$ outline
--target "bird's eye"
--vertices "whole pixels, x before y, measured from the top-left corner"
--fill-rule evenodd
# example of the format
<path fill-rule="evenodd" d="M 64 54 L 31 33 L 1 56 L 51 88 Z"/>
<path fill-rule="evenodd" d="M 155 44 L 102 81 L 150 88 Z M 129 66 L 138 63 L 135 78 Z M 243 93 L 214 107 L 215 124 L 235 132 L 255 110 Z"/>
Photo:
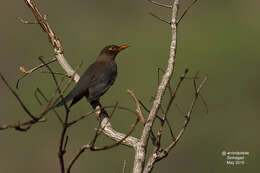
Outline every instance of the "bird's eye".
<path fill-rule="evenodd" d="M 109 49 L 107 50 L 113 51 L 115 49 L 113 47 L 109 47 Z"/>

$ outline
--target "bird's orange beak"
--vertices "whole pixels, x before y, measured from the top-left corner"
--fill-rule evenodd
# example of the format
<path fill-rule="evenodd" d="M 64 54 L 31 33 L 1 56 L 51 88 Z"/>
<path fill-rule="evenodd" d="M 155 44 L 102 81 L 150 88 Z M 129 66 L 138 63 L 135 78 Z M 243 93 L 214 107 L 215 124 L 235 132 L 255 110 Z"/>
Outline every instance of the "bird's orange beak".
<path fill-rule="evenodd" d="M 124 49 L 128 48 L 130 46 L 126 45 L 121 45 L 123 46 L 120 46 L 118 50 L 119 52 L 123 50 Z"/>

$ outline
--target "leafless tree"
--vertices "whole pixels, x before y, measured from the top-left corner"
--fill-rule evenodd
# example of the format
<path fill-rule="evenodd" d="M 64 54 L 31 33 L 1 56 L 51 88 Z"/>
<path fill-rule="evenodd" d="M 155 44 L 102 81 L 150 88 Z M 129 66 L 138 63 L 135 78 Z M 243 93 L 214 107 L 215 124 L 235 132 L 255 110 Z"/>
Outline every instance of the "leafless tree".
<path fill-rule="evenodd" d="M 181 138 L 190 120 L 191 115 L 196 102 L 200 95 L 200 92 L 207 80 L 207 76 L 203 78 L 199 84 L 197 84 L 198 76 L 192 78 L 194 86 L 194 95 L 188 110 L 184 114 L 185 117 L 183 127 L 176 133 L 173 132 L 171 124 L 168 119 L 169 111 L 176 97 L 176 95 L 184 80 L 187 79 L 188 69 L 178 78 L 173 75 L 175 64 L 177 45 L 177 27 L 185 15 L 198 0 L 193 0 L 191 4 L 185 8 L 183 13 L 179 15 L 179 10 L 180 0 L 176 0 L 169 4 L 165 4 L 151 0 L 147 1 L 157 6 L 171 10 L 171 17 L 170 21 L 164 19 L 152 13 L 150 14 L 157 19 L 169 25 L 171 29 L 171 40 L 168 64 L 165 71 L 161 69 L 159 71 L 163 72 L 156 94 L 153 98 L 153 104 L 150 110 L 145 106 L 142 101 L 138 99 L 133 91 L 129 90 L 127 91 L 132 98 L 137 108 L 134 112 L 128 108 L 121 106 L 117 103 L 111 106 L 102 106 L 101 103 L 92 111 L 85 114 L 76 119 L 69 121 L 70 109 L 65 104 L 66 114 L 64 119 L 52 108 L 60 97 L 61 99 L 64 93 L 72 82 L 78 82 L 80 77 L 77 73 L 79 66 L 74 70 L 67 61 L 64 55 L 63 48 L 60 41 L 48 23 L 46 15 L 42 15 L 34 0 L 24 0 L 27 6 L 31 9 L 36 21 L 32 22 L 18 18 L 23 24 L 38 24 L 48 36 L 50 42 L 53 47 L 55 57 L 46 61 L 43 57 L 39 57 L 41 64 L 27 71 L 24 67 L 19 67 L 23 75 L 17 82 L 17 88 L 21 80 L 35 71 L 41 68 L 46 67 L 48 71 L 44 72 L 51 75 L 56 86 L 56 90 L 50 98 L 46 97 L 40 88 L 36 88 L 35 95 L 36 99 L 40 96 L 46 100 L 46 106 L 41 112 L 36 115 L 32 114 L 27 106 L 23 102 L 17 93 L 9 84 L 0 72 L 0 77 L 16 98 L 31 120 L 19 122 L 12 124 L 4 124 L 0 125 L 0 130 L 10 129 L 14 129 L 18 131 L 27 131 L 32 126 L 37 124 L 46 122 L 45 117 L 49 111 L 53 111 L 59 120 L 62 130 L 58 151 L 58 155 L 61 173 L 70 173 L 74 164 L 84 151 L 91 151 L 106 150 L 120 145 L 124 145 L 133 148 L 135 153 L 134 161 L 132 173 L 151 173 L 155 164 L 159 161 L 167 157 L 169 153 L 176 145 Z M 67 148 L 69 137 L 67 134 L 69 128 L 93 113 L 95 113 L 99 120 L 99 124 L 97 128 L 93 139 L 81 147 L 74 157 L 67 163 L 64 160 Z M 125 134 L 113 128 L 110 120 L 116 109 L 120 109 L 131 112 L 136 116 L 135 121 L 130 125 L 129 132 Z M 96 146 L 96 140 L 102 133 L 114 141 L 114 144 L 103 146 Z M 163 132 L 165 124 L 169 128 L 169 132 L 171 136 L 171 141 L 165 148 L 161 145 Z M 140 139 L 131 135 L 140 120 L 143 125 L 143 128 Z M 55 72 L 50 68 L 49 63 L 58 62 L 65 72 L 64 74 Z M 56 75 L 61 75 L 69 79 L 65 87 L 61 89 L 60 84 L 56 78 Z M 151 140 L 154 148 L 153 152 L 148 156 L 147 148 L 149 139 Z M 169 92 L 169 98 L 165 108 L 162 104 L 162 101 L 165 97 L 167 89 Z M 157 129 L 152 127 L 156 118 L 160 121 L 160 127 Z M 170 82 L 174 77 L 178 80 L 177 85 L 173 87 Z M 146 120 L 142 112 L 145 111 L 149 114 Z M 106 109 L 112 109 L 112 113 L 108 114 Z M 124 164 L 122 172 L 125 172 L 126 162 Z M 158 133 L 153 133 L 156 129 Z"/>

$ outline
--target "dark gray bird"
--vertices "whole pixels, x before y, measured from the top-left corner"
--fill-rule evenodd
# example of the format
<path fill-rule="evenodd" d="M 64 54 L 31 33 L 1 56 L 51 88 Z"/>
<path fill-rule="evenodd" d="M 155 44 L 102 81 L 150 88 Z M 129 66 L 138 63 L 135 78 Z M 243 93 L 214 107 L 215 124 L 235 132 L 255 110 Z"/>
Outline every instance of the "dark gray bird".
<path fill-rule="evenodd" d="M 72 100 L 72 101 L 69 107 L 71 107 L 85 96 L 91 105 L 95 104 L 95 102 L 99 101 L 99 99 L 113 84 L 116 78 L 117 74 L 117 65 L 115 61 L 116 56 L 119 52 L 128 47 L 127 45 L 118 46 L 114 45 L 110 45 L 103 48 L 103 49 L 100 53 L 95 62 L 89 66 L 89 67 L 84 73 L 78 82 L 69 94 L 57 104 L 54 106 L 57 107 L 63 105 L 69 101 Z"/>

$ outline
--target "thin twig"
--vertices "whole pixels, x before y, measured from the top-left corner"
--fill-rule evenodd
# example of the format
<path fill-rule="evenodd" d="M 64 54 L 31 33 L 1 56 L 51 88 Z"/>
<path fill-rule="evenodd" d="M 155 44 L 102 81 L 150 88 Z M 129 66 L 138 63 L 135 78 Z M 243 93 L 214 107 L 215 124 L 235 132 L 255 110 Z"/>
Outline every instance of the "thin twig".
<path fill-rule="evenodd" d="M 167 152 L 169 152 L 177 143 L 180 139 L 184 132 L 184 131 L 186 128 L 190 120 L 190 117 L 192 113 L 194 107 L 200 92 L 202 88 L 205 84 L 208 79 L 208 76 L 205 76 L 202 82 L 201 82 L 194 95 L 194 97 L 192 101 L 189 109 L 187 113 L 186 112 L 185 121 L 183 127 L 180 131 L 176 138 L 176 140 L 171 143 L 165 150 Z"/>
<path fill-rule="evenodd" d="M 190 9 L 198 0 L 193 0 L 191 4 L 188 6 L 187 7 L 184 11 L 180 18 L 177 20 L 177 26 L 179 23 Z"/>
<path fill-rule="evenodd" d="M 35 121 L 36 121 L 40 120 L 34 116 L 25 105 L 21 99 L 18 95 L 12 88 L 2 74 L 0 72 L 0 76 L 3 81 L 8 88 L 16 98 L 20 104 L 21 106 L 27 114 L 28 116 L 29 114 L 29 117 Z"/>
<path fill-rule="evenodd" d="M 176 96 L 177 92 L 181 85 L 183 81 L 186 77 L 187 73 L 188 73 L 189 69 L 185 69 L 185 70 L 181 77 L 180 78 L 178 83 L 177 84 L 172 96 L 171 97 L 169 101 L 166 109 L 165 114 L 169 114 L 168 113 L 173 102 Z"/>
<path fill-rule="evenodd" d="M 158 131 L 157 136 L 158 145 L 157 150 L 160 149 L 161 142 L 161 138 L 163 129 L 165 122 L 166 121 L 168 125 L 169 129 L 170 127 L 170 132 L 173 140 L 175 140 L 175 136 L 173 134 L 172 129 L 170 124 L 167 120 L 167 116 L 171 106 L 173 102 L 176 97 L 177 92 L 186 76 L 189 70 L 187 69 L 185 69 L 185 70 L 181 77 L 180 78 L 178 83 L 177 84 L 172 96 L 171 97 L 168 103 L 166 110 L 163 114 L 164 115 L 162 119 L 164 120 L 161 122 L 161 126 L 160 126 Z"/>
<path fill-rule="evenodd" d="M 140 120 L 141 120 L 142 124 L 146 124 L 145 123 L 144 117 L 141 110 L 140 105 L 137 98 L 136 97 L 133 91 L 128 89 L 127 91 L 129 95 L 130 94 L 134 100 L 136 105 L 136 111 L 139 116 Z"/>
<path fill-rule="evenodd" d="M 171 25 L 171 22 L 168 21 L 160 17 L 153 13 L 149 13 L 150 15 L 159 20 L 170 25 Z"/>
<path fill-rule="evenodd" d="M 191 114 L 192 112 L 199 95 L 199 94 L 201 90 L 205 84 L 208 78 L 206 76 L 201 83 L 194 94 L 193 100 L 192 101 L 190 107 L 185 116 L 185 120 L 184 124 L 182 128 L 179 132 L 175 140 L 170 143 L 165 149 L 160 149 L 158 150 L 150 156 L 145 167 L 144 172 L 145 173 L 150 173 L 153 168 L 155 163 L 166 157 L 169 153 L 174 147 L 181 138 L 186 128 L 189 123 Z"/>
<path fill-rule="evenodd" d="M 41 103 L 37 95 L 38 92 L 44 99 L 48 104 L 49 100 L 47 98 L 39 88 L 37 88 L 35 92 L 35 96 L 39 103 Z M 63 121 L 60 116 L 54 108 L 53 111 L 57 117 L 61 124 L 63 124 Z"/>
<path fill-rule="evenodd" d="M 66 173 L 70 173 L 71 171 L 71 169 L 74 164 L 80 156 L 83 152 L 84 153 L 85 150 L 90 148 L 90 147 L 89 143 L 88 145 L 85 145 L 81 147 L 78 153 L 74 156 L 70 162 L 69 161 L 68 167 L 66 171 Z"/>
<path fill-rule="evenodd" d="M 200 98 L 202 101 L 202 102 L 204 105 L 206 109 L 206 114 L 208 114 L 209 110 L 208 109 L 208 105 L 203 96 L 200 94 Z"/>
<path fill-rule="evenodd" d="M 20 70 L 25 74 L 17 80 L 16 85 L 17 90 L 19 87 L 19 85 L 20 81 L 28 75 L 41 68 L 44 67 L 44 64 L 41 64 L 27 71 L 23 66 L 19 68 L 21 69 Z M 56 61 L 58 59 L 54 58 L 52 59 L 50 59 L 50 60 L 45 63 L 48 64 L 49 64 Z"/>
<path fill-rule="evenodd" d="M 169 5 L 157 2 L 152 0 L 148 0 L 149 2 L 158 6 L 166 8 L 172 8 L 172 5 Z"/>
<path fill-rule="evenodd" d="M 65 171 L 64 155 L 66 153 L 66 149 L 67 141 L 68 137 L 66 137 L 66 140 L 65 138 L 67 129 L 68 129 L 67 122 L 68 124 L 69 109 L 67 112 L 66 110 L 66 115 L 65 120 L 64 122 L 62 131 L 59 144 L 58 156 L 60 165 L 61 173 L 64 173 Z M 65 144 L 64 141 L 64 139 L 65 140 Z"/>
<path fill-rule="evenodd" d="M 4 124 L 0 125 L 0 130 L 3 130 L 13 128 L 19 131 L 24 131 L 26 130 L 24 129 L 29 130 L 28 126 L 31 126 L 36 123 L 46 122 L 46 119 L 44 118 L 39 119 L 38 121 L 30 120 L 22 122 L 18 121 L 17 123 L 6 125 L 8 124 Z M 25 128 L 21 128 L 23 127 L 25 126 Z"/>

